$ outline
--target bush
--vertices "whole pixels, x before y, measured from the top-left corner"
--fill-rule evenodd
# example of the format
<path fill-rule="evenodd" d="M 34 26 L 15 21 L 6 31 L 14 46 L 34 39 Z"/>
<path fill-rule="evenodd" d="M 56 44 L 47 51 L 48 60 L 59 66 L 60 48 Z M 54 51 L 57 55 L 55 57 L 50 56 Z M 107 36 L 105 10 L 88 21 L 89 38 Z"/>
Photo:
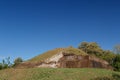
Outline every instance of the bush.
<path fill-rule="evenodd" d="M 19 64 L 24 61 L 22 59 L 22 58 L 19 57 L 15 59 L 14 62 L 14 66 Z"/>
<path fill-rule="evenodd" d="M 10 57 L 7 58 L 2 60 L 2 63 L 0 63 L 0 70 L 3 69 L 9 68 L 13 66 L 12 65 L 10 61 Z"/>
<path fill-rule="evenodd" d="M 115 71 L 120 71 L 120 54 L 117 54 L 113 61 L 112 67 L 113 66 Z"/>
<path fill-rule="evenodd" d="M 0 70 L 3 68 L 2 63 L 0 63 Z"/>

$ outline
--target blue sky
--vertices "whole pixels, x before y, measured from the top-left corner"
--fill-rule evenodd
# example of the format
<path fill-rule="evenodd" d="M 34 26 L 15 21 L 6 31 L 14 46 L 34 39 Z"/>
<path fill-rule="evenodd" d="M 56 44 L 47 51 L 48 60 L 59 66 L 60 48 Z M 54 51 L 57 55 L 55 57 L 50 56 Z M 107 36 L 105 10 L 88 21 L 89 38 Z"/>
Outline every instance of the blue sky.
<path fill-rule="evenodd" d="M 103 49 L 107 49 L 112 50 L 115 45 L 120 43 L 120 37 L 119 39 L 120 31 L 120 1 L 118 0 L 0 0 L 0 59 L 10 56 L 12 60 L 17 57 L 21 57 L 25 60 L 26 60 L 46 51 L 49 50 L 60 47 L 67 47 L 72 45 L 72 46 L 76 47 L 78 46 L 80 42 L 84 41 L 93 42 L 97 42 Z"/>

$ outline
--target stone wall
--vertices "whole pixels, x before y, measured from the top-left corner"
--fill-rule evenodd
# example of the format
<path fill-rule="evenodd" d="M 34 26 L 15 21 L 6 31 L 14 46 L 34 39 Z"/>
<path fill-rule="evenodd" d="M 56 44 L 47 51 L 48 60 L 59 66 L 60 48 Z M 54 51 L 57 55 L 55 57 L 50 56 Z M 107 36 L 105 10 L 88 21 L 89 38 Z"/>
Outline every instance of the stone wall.
<path fill-rule="evenodd" d="M 80 55 L 76 55 L 72 53 L 67 53 L 61 52 L 57 54 L 41 62 L 42 61 L 35 63 L 30 63 L 26 62 L 28 63 L 23 63 L 17 66 L 20 68 L 27 68 L 40 67 L 44 67 L 59 68 L 99 68 L 112 69 L 112 68 L 107 61 L 100 59 L 99 58 L 87 55 L 86 56 Z"/>
<path fill-rule="evenodd" d="M 63 68 L 101 68 L 112 69 L 112 68 L 109 64 L 109 63 L 105 61 L 98 58 L 87 55 L 87 56 L 76 55 L 72 54 L 64 54 L 64 56 L 59 60 L 60 66 L 58 67 Z"/>

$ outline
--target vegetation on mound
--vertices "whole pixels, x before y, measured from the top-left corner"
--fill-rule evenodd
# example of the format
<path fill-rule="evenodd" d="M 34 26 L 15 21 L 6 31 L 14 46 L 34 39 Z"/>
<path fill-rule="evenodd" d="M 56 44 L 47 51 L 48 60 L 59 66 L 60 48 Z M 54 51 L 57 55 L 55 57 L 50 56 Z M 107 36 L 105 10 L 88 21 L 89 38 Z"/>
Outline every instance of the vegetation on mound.
<path fill-rule="evenodd" d="M 95 42 L 82 42 L 78 47 L 78 48 L 69 47 L 67 48 L 59 48 L 52 50 L 49 51 L 45 53 L 39 55 L 25 62 L 24 65 L 25 65 L 27 64 L 34 65 L 32 64 L 36 65 L 49 58 L 53 56 L 58 53 L 63 52 L 70 54 L 68 53 L 70 53 L 78 55 L 86 55 L 95 56 L 101 59 L 105 60 L 112 66 L 115 71 L 120 71 L 120 66 L 119 68 L 120 62 L 119 58 L 118 60 L 119 55 L 117 55 L 120 51 L 120 46 L 115 47 L 115 50 L 116 54 L 112 51 L 108 50 L 104 50 Z M 24 64 L 20 64 L 22 65 L 18 65 L 21 66 Z"/>
<path fill-rule="evenodd" d="M 90 55 L 95 56 L 101 59 L 105 60 L 113 67 L 115 71 L 120 71 L 120 45 L 117 45 L 114 50 L 114 51 L 107 50 L 103 50 L 96 42 L 82 42 L 78 47 L 78 48 L 69 47 L 67 48 L 59 48 L 52 50 L 49 51 L 45 53 L 39 55 L 29 60 L 22 63 L 21 62 L 23 61 L 19 60 L 19 58 L 14 61 L 14 64 L 10 64 L 9 59 L 8 57 L 8 60 L 5 62 L 3 59 L 3 63 L 0 63 L 0 69 L 4 69 L 6 68 L 13 67 L 13 65 L 16 67 L 22 66 L 21 67 L 24 65 L 27 66 L 28 69 L 30 65 L 31 66 L 32 66 L 40 64 L 41 62 L 53 56 L 58 53 L 63 52 L 70 54 L 68 53 L 70 53 L 78 55 Z"/>
<path fill-rule="evenodd" d="M 109 61 L 109 63 L 113 68 L 115 71 L 120 71 L 120 45 L 116 45 L 114 49 L 114 51 L 107 50 L 103 50 L 96 42 L 82 42 L 78 47 L 79 49 L 84 51 L 85 52 L 90 55 L 93 55 L 97 57 L 107 61 L 108 63 Z"/>
<path fill-rule="evenodd" d="M 74 68 L 70 69 L 66 68 L 60 68 L 56 69 L 50 68 L 31 68 L 27 69 L 11 69 L 1 70 L 0 73 L 0 80 L 97 80 L 95 79 L 100 80 L 106 80 L 101 78 L 108 77 L 108 78 L 112 76 L 113 76 L 113 74 L 117 75 L 118 77 L 120 74 L 120 73 L 108 70 L 100 69 L 91 69 L 83 68 L 85 69 L 81 68 L 83 69 L 78 68 Z M 116 80 L 118 79 L 113 79 Z"/>
<path fill-rule="evenodd" d="M 33 62 L 37 63 L 35 62 L 39 62 L 51 57 L 56 54 L 61 52 L 65 52 L 69 54 L 69 53 L 73 53 L 77 55 L 87 55 L 85 52 L 79 49 L 70 47 L 68 48 L 58 48 L 47 52 L 37 56 L 27 61 L 33 63 Z"/>
<path fill-rule="evenodd" d="M 2 63 L 0 63 L 0 70 L 3 69 L 9 68 L 13 66 L 12 65 L 10 62 L 10 57 L 7 58 L 2 60 Z"/>
<path fill-rule="evenodd" d="M 37 68 L 19 69 L 15 69 L 8 67 L 6 67 L 9 69 L 4 69 L 3 66 L 7 64 L 9 66 L 10 65 L 9 58 L 6 63 L 3 60 L 2 68 L 0 68 L 4 70 L 0 70 L 0 80 L 119 80 L 120 78 L 120 73 L 118 72 L 107 70 L 101 69 L 97 69 L 75 68 L 59 68 L 55 69 L 51 68 Z M 39 63 L 39 62 L 51 57 L 56 54 L 62 52 L 68 53 L 73 53 L 77 55 L 93 55 L 98 57 L 107 61 L 113 66 L 116 71 L 120 71 L 120 53 L 119 55 L 120 50 L 120 46 L 117 47 L 116 50 L 117 53 L 116 54 L 113 52 L 108 50 L 104 50 L 100 48 L 100 46 L 96 43 L 93 42 L 91 43 L 82 42 L 78 49 L 76 48 L 71 47 L 67 48 L 58 48 L 47 52 L 37 56 L 23 63 Z M 22 62 L 21 60 L 17 59 L 16 60 L 14 63 L 18 63 L 17 65 Z M 29 65 L 31 64 L 26 64 Z"/>
<path fill-rule="evenodd" d="M 84 51 L 85 52 L 90 55 L 93 55 L 99 58 L 103 59 L 107 61 L 111 64 L 112 64 L 113 60 L 115 57 L 115 55 L 112 51 L 108 50 L 104 50 L 95 42 L 82 42 L 78 47 L 79 49 Z"/>

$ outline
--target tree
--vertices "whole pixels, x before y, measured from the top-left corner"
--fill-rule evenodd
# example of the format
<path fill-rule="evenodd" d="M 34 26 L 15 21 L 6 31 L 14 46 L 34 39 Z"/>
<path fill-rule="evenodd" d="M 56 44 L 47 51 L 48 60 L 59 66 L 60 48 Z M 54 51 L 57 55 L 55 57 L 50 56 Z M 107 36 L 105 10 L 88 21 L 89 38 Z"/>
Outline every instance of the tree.
<path fill-rule="evenodd" d="M 114 67 L 114 70 L 119 71 L 120 71 L 120 44 L 119 44 L 115 46 L 113 52 L 114 50 L 115 56 L 115 58 L 114 58 L 112 66 Z"/>
<path fill-rule="evenodd" d="M 88 42 L 82 42 L 78 47 L 78 49 L 80 49 L 87 53 L 88 52 L 87 47 L 89 44 Z"/>
<path fill-rule="evenodd" d="M 116 56 L 113 61 L 113 64 L 114 70 L 119 71 L 120 71 L 120 54 L 116 54 Z"/>
<path fill-rule="evenodd" d="M 120 54 L 120 44 L 119 44 L 115 46 L 114 49 L 114 53 L 119 54 Z"/>
<path fill-rule="evenodd" d="M 2 69 L 8 68 L 8 65 L 5 59 L 3 59 L 2 62 Z"/>
<path fill-rule="evenodd" d="M 12 67 L 12 64 L 10 62 L 10 57 L 7 58 L 2 60 L 2 63 L 0 63 L 0 69 L 4 69 Z"/>
<path fill-rule="evenodd" d="M 19 57 L 15 59 L 14 62 L 14 66 L 19 64 L 24 61 L 22 59 L 22 58 Z"/>
<path fill-rule="evenodd" d="M 113 63 L 113 61 L 116 56 L 112 51 L 108 50 L 104 50 L 102 56 L 101 54 L 100 58 L 107 61 L 108 62 L 110 62 L 108 63 L 112 65 Z"/>
<path fill-rule="evenodd" d="M 98 56 L 102 54 L 103 52 L 103 51 L 100 47 L 96 42 L 89 42 L 91 43 L 86 42 L 82 42 L 78 47 L 80 49 L 89 54 L 92 54 Z"/>
<path fill-rule="evenodd" d="M 108 63 L 112 65 L 113 63 L 113 59 L 115 58 L 115 54 L 111 51 L 109 50 L 105 50 L 101 49 L 101 47 L 95 42 L 88 42 L 90 43 L 86 42 L 82 42 L 79 46 L 78 48 L 82 50 L 87 53 L 87 54 L 96 56 L 101 59 L 106 60 L 108 62 L 110 62 Z"/>
<path fill-rule="evenodd" d="M 3 67 L 2 63 L 1 62 L 0 65 L 0 71 Z"/>

